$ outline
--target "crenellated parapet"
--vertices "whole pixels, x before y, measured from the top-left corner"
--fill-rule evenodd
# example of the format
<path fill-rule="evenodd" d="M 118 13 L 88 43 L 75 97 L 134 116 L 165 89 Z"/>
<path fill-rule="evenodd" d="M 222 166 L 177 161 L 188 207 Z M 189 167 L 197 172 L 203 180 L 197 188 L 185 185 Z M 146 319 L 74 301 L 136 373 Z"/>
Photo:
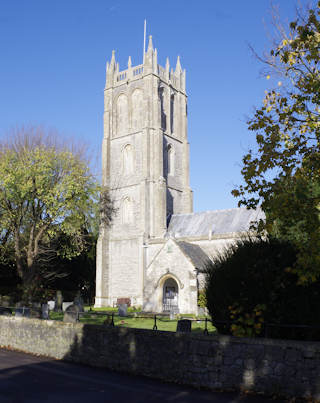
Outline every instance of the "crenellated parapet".
<path fill-rule="evenodd" d="M 144 62 L 141 64 L 133 67 L 130 55 L 128 61 L 128 68 L 125 70 L 119 71 L 119 63 L 116 62 L 115 51 L 112 51 L 112 57 L 110 63 L 107 61 L 106 70 L 106 88 L 116 87 L 139 79 L 150 74 L 157 76 L 162 81 L 176 90 L 185 94 L 186 88 L 186 70 L 182 69 L 179 55 L 177 59 L 175 70 L 170 66 L 169 60 L 167 57 L 165 68 L 158 64 L 157 49 L 153 49 L 152 36 L 149 36 L 149 41 L 147 50 L 144 55 Z"/>

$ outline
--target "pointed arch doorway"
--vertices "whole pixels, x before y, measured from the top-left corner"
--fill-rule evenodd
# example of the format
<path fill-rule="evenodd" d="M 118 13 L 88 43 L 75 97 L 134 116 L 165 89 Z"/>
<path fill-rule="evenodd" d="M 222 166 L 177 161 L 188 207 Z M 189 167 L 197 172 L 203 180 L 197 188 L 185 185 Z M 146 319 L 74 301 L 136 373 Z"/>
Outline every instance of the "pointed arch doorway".
<path fill-rule="evenodd" d="M 178 299 L 179 295 L 179 290 L 177 282 L 171 277 L 170 277 L 165 280 L 165 281 L 163 285 L 163 312 L 170 312 L 172 311 L 179 312 L 179 303 Z"/>

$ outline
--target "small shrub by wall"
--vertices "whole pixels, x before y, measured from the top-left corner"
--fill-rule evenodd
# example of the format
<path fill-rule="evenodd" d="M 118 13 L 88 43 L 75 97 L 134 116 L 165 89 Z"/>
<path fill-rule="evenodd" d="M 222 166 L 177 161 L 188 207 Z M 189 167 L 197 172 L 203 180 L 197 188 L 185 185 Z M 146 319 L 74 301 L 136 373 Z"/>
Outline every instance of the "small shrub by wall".
<path fill-rule="evenodd" d="M 81 324 L 72 324 L 54 321 L 44 321 L 35 319 L 0 317 L 0 346 L 21 350 L 30 353 L 106 368 L 113 370 L 152 377 L 158 379 L 212 389 L 235 390 L 243 389 L 272 395 L 320 398 L 320 342 L 301 342 L 278 340 L 237 338 L 229 336 L 210 336 L 190 334 L 181 334 L 168 332 Z"/>

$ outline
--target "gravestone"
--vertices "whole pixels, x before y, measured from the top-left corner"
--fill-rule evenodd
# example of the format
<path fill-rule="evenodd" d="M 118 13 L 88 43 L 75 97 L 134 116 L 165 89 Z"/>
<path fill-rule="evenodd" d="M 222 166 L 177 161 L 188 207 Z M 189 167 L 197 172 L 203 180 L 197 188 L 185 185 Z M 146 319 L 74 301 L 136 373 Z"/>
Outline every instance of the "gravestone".
<path fill-rule="evenodd" d="M 77 305 L 71 304 L 73 305 L 68 306 L 64 314 L 63 321 L 64 322 L 74 323 L 78 322 L 79 318 L 79 308 Z"/>
<path fill-rule="evenodd" d="M 47 302 L 49 309 L 50 310 L 54 310 L 55 306 L 55 302 L 54 300 L 51 300 L 47 301 Z"/>
<path fill-rule="evenodd" d="M 80 312 L 84 312 L 84 303 L 83 299 L 80 294 L 81 293 L 78 293 L 74 300 L 74 304 L 78 306 L 80 311 Z"/>
<path fill-rule="evenodd" d="M 74 304 L 73 302 L 63 302 L 62 305 L 62 309 L 64 313 L 68 307 Z"/>
<path fill-rule="evenodd" d="M 41 317 L 42 319 L 47 320 L 49 319 L 49 305 L 47 304 L 42 304 L 41 309 Z"/>
<path fill-rule="evenodd" d="M 39 308 L 31 308 L 30 311 L 30 317 L 32 318 L 41 319 L 42 315 L 41 307 Z"/>
<path fill-rule="evenodd" d="M 129 308 L 131 305 L 131 299 L 129 298 L 117 298 L 117 303 L 116 305 L 118 306 L 122 304 L 126 304 Z"/>
<path fill-rule="evenodd" d="M 127 306 L 128 308 L 127 304 L 119 304 L 118 307 L 118 315 L 121 317 L 126 317 L 127 315 Z"/>
<path fill-rule="evenodd" d="M 62 292 L 58 290 L 56 293 L 55 302 L 55 306 L 54 310 L 57 311 L 61 312 L 62 310 L 63 299 Z"/>
<path fill-rule="evenodd" d="M 26 307 L 20 307 L 15 309 L 15 317 L 26 317 L 30 318 L 30 313 L 31 315 L 30 308 Z"/>
<path fill-rule="evenodd" d="M 12 316 L 12 310 L 10 308 L 4 307 L 0 307 L 0 315 L 5 316 Z"/>
<path fill-rule="evenodd" d="M 187 333 L 191 332 L 191 321 L 187 319 L 182 319 L 184 320 L 179 320 L 177 323 L 177 327 L 176 332 L 183 332 Z"/>

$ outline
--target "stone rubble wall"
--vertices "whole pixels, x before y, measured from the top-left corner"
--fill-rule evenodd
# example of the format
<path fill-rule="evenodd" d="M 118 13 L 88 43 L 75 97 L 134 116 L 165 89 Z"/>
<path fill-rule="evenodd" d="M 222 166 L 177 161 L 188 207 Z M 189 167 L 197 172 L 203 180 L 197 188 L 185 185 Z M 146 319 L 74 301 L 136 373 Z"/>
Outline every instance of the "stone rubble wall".
<path fill-rule="evenodd" d="M 320 342 L 304 342 L 266 339 L 250 339 L 225 336 L 207 336 L 200 334 L 186 334 L 158 331 L 92 325 L 63 323 L 63 322 L 21 318 L 0 317 L 0 347 L 5 347 L 50 357 L 133 374 L 147 376 L 163 380 L 212 389 L 235 390 L 248 390 L 269 395 L 320 398 Z"/>

